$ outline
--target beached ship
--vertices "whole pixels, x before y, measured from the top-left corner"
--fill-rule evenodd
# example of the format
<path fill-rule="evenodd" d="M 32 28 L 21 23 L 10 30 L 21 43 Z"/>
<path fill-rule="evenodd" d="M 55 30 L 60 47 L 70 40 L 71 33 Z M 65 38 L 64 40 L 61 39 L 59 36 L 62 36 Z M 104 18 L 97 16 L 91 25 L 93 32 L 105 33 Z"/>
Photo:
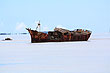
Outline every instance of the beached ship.
<path fill-rule="evenodd" d="M 58 42 L 73 41 L 87 41 L 89 38 L 92 32 L 88 30 L 78 29 L 72 31 L 65 29 L 61 28 L 57 28 L 55 27 L 54 31 L 48 31 L 47 33 L 38 31 L 37 30 L 33 30 L 29 28 L 26 28 L 30 34 L 31 38 L 31 42 L 33 43 L 42 42 Z M 37 28 L 40 27 L 40 23 L 39 23 Z"/>

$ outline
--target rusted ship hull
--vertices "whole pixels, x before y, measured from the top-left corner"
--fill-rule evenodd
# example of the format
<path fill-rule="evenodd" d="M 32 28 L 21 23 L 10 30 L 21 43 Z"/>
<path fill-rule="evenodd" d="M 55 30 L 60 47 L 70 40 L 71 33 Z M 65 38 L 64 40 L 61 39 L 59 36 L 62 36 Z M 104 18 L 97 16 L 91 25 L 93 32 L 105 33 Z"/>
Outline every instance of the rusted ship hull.
<path fill-rule="evenodd" d="M 66 29 L 55 28 L 54 31 L 49 31 L 48 33 L 40 32 L 39 32 L 35 30 L 33 30 L 26 28 L 30 34 L 31 38 L 31 42 L 33 43 L 42 42 L 59 42 L 72 41 L 87 41 L 89 38 L 91 34 L 91 31 L 87 30 L 78 29 L 74 31 L 64 30 Z"/>

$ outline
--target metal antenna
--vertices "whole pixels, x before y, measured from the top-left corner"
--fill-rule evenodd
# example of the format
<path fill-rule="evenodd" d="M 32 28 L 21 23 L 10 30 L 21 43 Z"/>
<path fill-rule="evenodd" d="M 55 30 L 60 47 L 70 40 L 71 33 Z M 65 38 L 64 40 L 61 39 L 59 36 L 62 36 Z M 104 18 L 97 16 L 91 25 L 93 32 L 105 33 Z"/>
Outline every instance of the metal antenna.
<path fill-rule="evenodd" d="M 110 32 L 110 27 L 109 29 L 109 34 Z"/>

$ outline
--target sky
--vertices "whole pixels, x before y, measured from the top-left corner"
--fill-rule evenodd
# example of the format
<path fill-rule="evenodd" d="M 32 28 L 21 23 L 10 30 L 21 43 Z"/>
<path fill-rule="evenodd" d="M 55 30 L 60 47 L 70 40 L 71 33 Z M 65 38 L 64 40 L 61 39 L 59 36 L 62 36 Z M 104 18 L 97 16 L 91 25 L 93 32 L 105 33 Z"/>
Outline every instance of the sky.
<path fill-rule="evenodd" d="M 110 31 L 110 0 L 0 0 L 0 32 L 9 32 L 13 33 L 18 32 L 16 33 L 23 32 L 28 32 L 24 29 L 27 28 L 36 29 L 37 25 L 36 22 L 40 20 L 41 24 L 41 31 L 45 31 L 52 30 L 56 27 L 60 27 L 65 28 L 71 30 L 78 29 L 86 29 L 90 30 L 94 33 L 106 33 Z"/>

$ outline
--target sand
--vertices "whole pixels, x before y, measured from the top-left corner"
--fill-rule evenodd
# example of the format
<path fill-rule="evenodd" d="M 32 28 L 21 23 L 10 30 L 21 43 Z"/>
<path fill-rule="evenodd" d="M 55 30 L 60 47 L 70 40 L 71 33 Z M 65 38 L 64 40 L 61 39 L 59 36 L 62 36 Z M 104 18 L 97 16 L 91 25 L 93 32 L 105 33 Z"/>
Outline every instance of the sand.
<path fill-rule="evenodd" d="M 104 34 L 92 35 L 88 41 L 79 42 L 81 41 L 75 42 L 58 42 L 40 43 L 31 43 L 29 34 L 27 35 L 0 35 L 0 73 L 110 73 L 110 34 Z M 13 39 L 12 41 L 2 41 L 5 37 L 9 37 Z"/>

